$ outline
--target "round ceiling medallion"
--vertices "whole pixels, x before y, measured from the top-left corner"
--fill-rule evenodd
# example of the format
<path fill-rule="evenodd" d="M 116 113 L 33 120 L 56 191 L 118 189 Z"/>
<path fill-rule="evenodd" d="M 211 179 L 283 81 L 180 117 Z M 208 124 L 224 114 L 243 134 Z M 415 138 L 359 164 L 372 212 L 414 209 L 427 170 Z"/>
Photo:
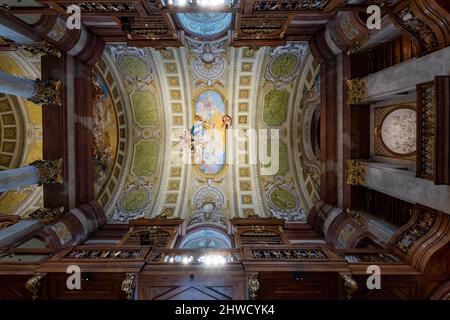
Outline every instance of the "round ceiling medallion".
<path fill-rule="evenodd" d="M 387 148 L 394 153 L 401 155 L 407 155 L 416 151 L 416 113 L 414 110 L 407 108 L 400 108 L 402 109 L 397 109 L 387 115 L 384 119 L 381 128 L 381 137 L 382 141 Z"/>

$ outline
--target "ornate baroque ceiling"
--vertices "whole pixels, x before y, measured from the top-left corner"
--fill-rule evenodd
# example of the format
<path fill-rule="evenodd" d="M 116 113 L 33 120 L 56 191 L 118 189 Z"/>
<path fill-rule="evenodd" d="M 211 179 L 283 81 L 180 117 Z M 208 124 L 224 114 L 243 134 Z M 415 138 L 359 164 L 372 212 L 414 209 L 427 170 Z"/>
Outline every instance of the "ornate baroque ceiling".
<path fill-rule="evenodd" d="M 187 38 L 187 47 L 159 50 L 128 47 L 124 45 L 109 45 L 97 66 L 95 80 L 98 87 L 98 93 L 95 116 L 97 196 L 99 201 L 105 208 L 111 221 L 122 222 L 142 216 L 153 217 L 160 214 L 187 219 L 188 228 L 206 223 L 225 227 L 227 218 L 257 215 L 262 216 L 276 215 L 290 221 L 305 221 L 310 208 L 318 198 L 317 157 L 314 153 L 314 141 L 311 137 L 318 110 L 317 64 L 313 59 L 305 42 L 276 48 L 263 47 L 259 50 L 229 47 L 226 38 L 212 41 L 199 41 Z M 213 143 L 220 149 L 217 155 L 204 153 L 205 158 L 219 159 L 219 164 L 197 163 L 186 164 L 179 161 L 186 147 L 185 135 L 191 131 L 194 138 L 197 125 L 203 126 L 203 130 L 218 128 L 217 140 Z M 253 156 L 263 151 L 272 149 L 266 129 L 279 129 L 279 170 L 271 171 Z M 232 118 L 232 126 L 224 127 L 222 119 L 226 114 Z M 304 131 L 307 135 L 306 146 L 302 138 Z M 253 133 L 257 140 L 250 138 Z"/>

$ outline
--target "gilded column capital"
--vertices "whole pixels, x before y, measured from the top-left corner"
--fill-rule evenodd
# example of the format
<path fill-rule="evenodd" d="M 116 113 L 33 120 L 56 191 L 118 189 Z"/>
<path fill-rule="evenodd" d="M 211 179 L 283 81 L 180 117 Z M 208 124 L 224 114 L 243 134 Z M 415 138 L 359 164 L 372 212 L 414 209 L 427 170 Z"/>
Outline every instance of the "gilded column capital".
<path fill-rule="evenodd" d="M 130 273 L 126 273 L 125 278 L 122 283 L 121 288 L 121 289 L 126 295 L 127 300 L 132 300 L 134 295 L 134 291 L 136 286 L 136 274 Z"/>
<path fill-rule="evenodd" d="M 362 100 L 366 98 L 367 92 L 367 79 L 365 78 L 361 79 L 358 78 L 354 79 L 350 79 L 346 81 L 348 91 L 347 94 L 347 103 L 351 105 L 352 104 L 357 104 L 361 103 Z"/>
<path fill-rule="evenodd" d="M 46 184 L 51 183 L 63 183 L 62 172 L 62 158 L 57 160 L 37 160 L 29 164 L 35 167 L 38 171 L 39 178 L 38 185 Z"/>
<path fill-rule="evenodd" d="M 45 81 L 39 79 L 35 79 L 35 92 L 34 96 L 28 99 L 30 101 L 36 104 L 52 104 L 61 105 L 61 100 L 60 96 L 61 88 L 61 81 L 57 80 L 56 82 L 51 80 Z"/>
<path fill-rule="evenodd" d="M 38 220 L 46 224 L 47 224 L 57 219 L 62 217 L 64 212 L 64 208 L 62 205 L 61 207 L 55 208 L 42 208 L 42 207 L 36 210 L 29 214 L 27 218 L 30 219 Z"/>
<path fill-rule="evenodd" d="M 346 183 L 350 185 L 364 185 L 365 183 L 365 165 L 362 163 L 356 160 L 349 159 L 348 161 L 347 159 L 347 176 Z"/>
<path fill-rule="evenodd" d="M 45 275 L 46 274 L 41 273 L 37 273 L 26 282 L 25 287 L 32 295 L 32 299 L 34 300 L 38 299 L 39 295 L 40 288 L 42 285 L 42 281 Z"/>

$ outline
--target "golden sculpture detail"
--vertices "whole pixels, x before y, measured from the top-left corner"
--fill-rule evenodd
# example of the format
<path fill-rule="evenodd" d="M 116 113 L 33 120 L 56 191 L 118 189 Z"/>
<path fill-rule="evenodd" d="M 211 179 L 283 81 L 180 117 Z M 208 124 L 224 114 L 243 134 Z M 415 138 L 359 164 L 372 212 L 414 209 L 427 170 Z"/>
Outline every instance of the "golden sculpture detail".
<path fill-rule="evenodd" d="M 173 212 L 173 208 L 165 208 L 160 214 L 154 217 L 156 219 L 166 219 L 171 216 L 172 216 Z"/>
<path fill-rule="evenodd" d="M 259 218 L 259 216 L 252 210 L 254 209 L 250 209 L 246 208 L 248 209 L 244 209 L 244 215 L 245 217 L 250 219 L 255 218 Z"/>
<path fill-rule="evenodd" d="M 365 165 L 356 160 L 347 160 L 347 176 L 346 183 L 350 185 L 363 185 L 365 182 Z"/>
<path fill-rule="evenodd" d="M 358 285 L 356 282 L 351 276 L 351 274 L 345 273 L 346 274 L 341 274 L 341 276 L 343 280 L 344 288 L 346 292 L 346 297 L 349 301 L 352 297 L 353 293 L 357 291 L 359 288 L 358 289 Z"/>
<path fill-rule="evenodd" d="M 35 167 L 39 173 L 39 178 L 38 185 L 50 183 L 63 183 L 62 172 L 62 158 L 57 160 L 37 160 L 29 164 Z"/>
<path fill-rule="evenodd" d="M 43 277 L 46 275 L 41 273 L 37 273 L 26 282 L 25 287 L 31 294 L 32 295 L 32 299 L 35 300 L 39 297 L 39 291 L 42 284 Z"/>
<path fill-rule="evenodd" d="M 362 226 L 364 225 L 364 221 L 359 213 L 359 212 L 352 210 L 351 211 L 348 207 L 345 211 L 347 215 L 348 216 L 354 220 L 358 225 Z"/>
<path fill-rule="evenodd" d="M 260 287 L 259 280 L 258 282 L 257 276 L 259 275 L 255 274 L 250 274 L 248 278 L 248 287 L 249 295 L 251 300 L 255 300 L 257 293 Z"/>
<path fill-rule="evenodd" d="M 365 79 L 360 79 L 356 78 L 358 79 L 351 79 L 346 81 L 348 90 L 347 103 L 350 104 L 359 104 L 365 97 L 366 99 L 366 94 L 367 80 Z"/>
<path fill-rule="evenodd" d="M 53 221 L 62 217 L 64 212 L 64 207 L 62 206 L 58 208 L 44 208 L 42 207 L 29 214 L 27 218 L 29 219 L 33 219 L 38 220 L 44 223 L 45 224 L 47 224 Z"/>
<path fill-rule="evenodd" d="M 126 294 L 126 298 L 127 300 L 131 300 L 133 299 L 134 291 L 136 284 L 136 274 L 128 273 L 126 273 L 125 278 L 122 283 L 121 288 L 122 291 Z"/>
<path fill-rule="evenodd" d="M 21 49 L 27 55 L 32 57 L 33 56 L 53 55 L 54 56 L 61 57 L 61 53 L 59 50 L 49 43 L 43 40 L 40 40 L 42 41 L 31 43 L 18 45 L 18 49 Z"/>
<path fill-rule="evenodd" d="M 61 99 L 60 95 L 61 91 L 61 81 L 57 80 L 56 82 L 51 80 L 45 81 L 39 79 L 35 79 L 35 95 L 27 100 L 31 101 L 36 104 L 52 104 L 61 105 Z"/>

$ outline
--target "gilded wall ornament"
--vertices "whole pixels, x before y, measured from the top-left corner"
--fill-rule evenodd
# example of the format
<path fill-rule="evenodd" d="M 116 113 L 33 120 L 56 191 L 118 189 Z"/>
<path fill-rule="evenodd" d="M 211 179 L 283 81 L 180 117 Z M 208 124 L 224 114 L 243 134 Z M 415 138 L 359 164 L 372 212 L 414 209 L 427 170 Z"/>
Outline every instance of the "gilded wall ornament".
<path fill-rule="evenodd" d="M 345 211 L 346 215 L 350 217 L 355 223 L 361 226 L 365 225 L 364 224 L 364 221 L 361 216 L 359 212 L 352 210 L 351 211 L 348 207 Z"/>
<path fill-rule="evenodd" d="M 39 177 L 38 181 L 38 185 L 46 184 L 51 183 L 63 183 L 62 172 L 62 165 L 63 159 L 59 159 L 57 160 L 37 160 L 31 163 L 30 162 L 30 166 L 34 166 L 38 171 L 38 175 Z"/>
<path fill-rule="evenodd" d="M 121 288 L 121 289 L 126 295 L 126 299 L 128 300 L 132 300 L 134 296 L 134 292 L 136 285 L 136 274 L 128 273 L 126 273 L 125 278 L 122 283 Z"/>
<path fill-rule="evenodd" d="M 173 215 L 174 209 L 172 208 L 165 208 L 160 214 L 154 217 L 156 219 L 164 219 L 168 218 Z"/>
<path fill-rule="evenodd" d="M 346 297 L 348 300 L 352 299 L 353 293 L 357 291 L 359 288 L 358 289 L 358 285 L 356 282 L 349 273 L 343 273 L 345 274 L 340 274 L 343 280 L 344 288 L 346 293 Z"/>
<path fill-rule="evenodd" d="M 42 41 L 24 44 L 19 45 L 18 48 L 21 50 L 27 55 L 32 57 L 35 56 L 52 55 L 57 57 L 61 57 L 61 52 L 56 48 L 45 40 L 40 40 Z"/>
<path fill-rule="evenodd" d="M 325 260 L 329 258 L 326 255 L 323 250 L 319 249 L 252 249 L 251 251 L 253 259 L 264 260 L 264 259 L 271 260 L 302 260 L 306 259 L 311 260 Z"/>
<path fill-rule="evenodd" d="M 351 105 L 352 104 L 359 104 L 362 100 L 366 98 L 367 79 L 360 79 L 356 78 L 358 79 L 351 79 L 346 81 L 347 86 L 348 90 L 347 97 L 347 103 Z"/>
<path fill-rule="evenodd" d="M 44 104 L 48 105 L 51 104 L 60 105 L 62 104 L 61 99 L 61 81 L 57 80 L 56 82 L 51 80 L 45 81 L 39 79 L 35 79 L 35 93 L 33 97 L 26 99 L 36 104 Z"/>
<path fill-rule="evenodd" d="M 259 12 L 257 13 L 265 12 L 284 11 L 282 12 L 290 11 L 309 10 L 318 9 L 322 9 L 328 4 L 329 0 L 258 0 L 253 3 L 252 12 Z"/>
<path fill-rule="evenodd" d="M 29 214 L 27 218 L 30 219 L 38 220 L 46 224 L 47 224 L 53 221 L 62 217 L 64 212 L 64 207 L 62 206 L 58 208 L 49 209 L 51 208 L 42 208 L 42 207 L 36 210 Z"/>
<path fill-rule="evenodd" d="M 42 285 L 44 274 L 42 273 L 37 273 L 26 282 L 25 287 L 31 294 L 33 300 L 37 300 L 39 296 L 39 292 Z"/>
<path fill-rule="evenodd" d="M 348 161 L 347 159 L 347 176 L 346 183 L 350 185 L 364 185 L 365 181 L 365 165 L 358 161 L 349 159 Z"/>
<path fill-rule="evenodd" d="M 248 288 L 249 296 L 250 300 L 255 300 L 257 295 L 258 289 L 259 291 L 260 285 L 258 279 L 258 275 L 257 273 L 253 273 L 248 276 Z"/>
<path fill-rule="evenodd" d="M 131 260 L 136 259 L 142 254 L 142 249 L 74 249 L 68 253 L 63 259 L 75 259 L 98 260 Z"/>

